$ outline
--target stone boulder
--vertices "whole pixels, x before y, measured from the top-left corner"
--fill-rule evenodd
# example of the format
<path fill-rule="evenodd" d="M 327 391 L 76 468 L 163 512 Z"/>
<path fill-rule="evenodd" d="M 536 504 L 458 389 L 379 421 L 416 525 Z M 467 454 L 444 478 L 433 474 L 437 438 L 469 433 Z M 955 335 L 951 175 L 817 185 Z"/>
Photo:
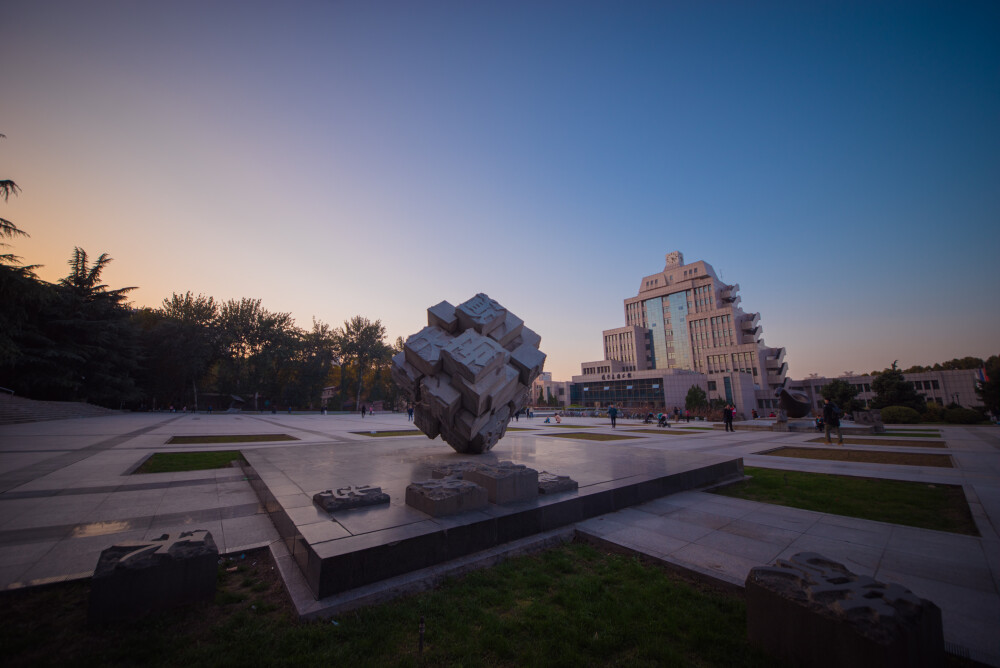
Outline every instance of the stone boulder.
<path fill-rule="evenodd" d="M 942 665 L 945 656 L 940 608 L 933 603 L 919 597 L 900 585 L 881 583 L 868 576 L 852 574 L 844 565 L 814 553 L 803 552 L 786 560 L 778 560 L 775 566 L 752 568 L 746 580 L 748 633 L 750 640 L 768 652 L 792 665 L 837 668 L 929 667 Z"/>

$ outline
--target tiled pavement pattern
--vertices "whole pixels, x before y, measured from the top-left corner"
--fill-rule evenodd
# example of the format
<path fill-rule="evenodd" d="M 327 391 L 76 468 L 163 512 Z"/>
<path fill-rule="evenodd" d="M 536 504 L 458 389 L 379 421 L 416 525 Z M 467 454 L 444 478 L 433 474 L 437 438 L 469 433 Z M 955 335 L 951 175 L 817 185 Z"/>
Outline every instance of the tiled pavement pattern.
<path fill-rule="evenodd" d="M 701 451 L 743 458 L 747 465 L 963 485 L 982 537 L 970 537 L 731 499 L 701 491 L 685 492 L 576 524 L 576 532 L 741 587 L 750 568 L 802 551 L 817 551 L 875 579 L 898 582 L 942 607 L 947 648 L 993 666 L 1000 664 L 1000 428 L 944 426 L 940 429 L 956 468 L 894 466 L 773 457 L 755 454 L 782 445 L 801 445 L 816 435 L 739 430 L 734 433 L 693 430 L 683 435 L 633 434 L 644 438 L 627 442 L 630 447 L 677 451 Z M 90 576 L 102 549 L 115 542 L 154 538 L 172 530 L 210 529 L 222 553 L 229 553 L 271 544 L 281 559 L 278 536 L 239 469 L 163 474 L 129 475 L 144 458 L 156 451 L 272 448 L 281 443 L 166 446 L 168 438 L 177 435 L 284 433 L 298 438 L 286 446 L 347 443 L 370 438 L 355 431 L 412 429 L 404 415 L 377 415 L 197 414 L 124 414 L 120 415 L 0 426 L 0 588 L 15 588 Z M 531 431 L 511 431 L 493 450 L 499 455 L 508 450 L 515 461 L 518 443 L 528 439 L 543 448 L 551 433 L 567 432 L 536 418 L 511 424 Z M 313 601 L 292 569 L 285 568 L 288 586 L 301 612 L 316 615 L 347 601 Z M 448 564 L 386 584 L 403 588 L 441 576 Z M 607 421 L 569 418 L 564 423 L 595 426 L 589 433 L 611 433 Z M 379 601 L 378 585 L 354 595 L 359 601 Z M 480 563 L 492 563 L 504 550 L 499 548 L 479 557 Z M 928 452 L 926 448 L 903 448 L 899 451 Z M 620 419 L 619 432 L 632 426 Z"/>

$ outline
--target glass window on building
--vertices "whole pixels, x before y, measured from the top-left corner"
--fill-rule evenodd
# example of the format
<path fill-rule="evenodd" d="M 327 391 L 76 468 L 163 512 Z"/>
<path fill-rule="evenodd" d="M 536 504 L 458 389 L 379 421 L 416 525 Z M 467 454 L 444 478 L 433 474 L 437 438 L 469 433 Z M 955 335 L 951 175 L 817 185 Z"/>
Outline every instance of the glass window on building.
<path fill-rule="evenodd" d="M 939 384 L 940 383 L 936 380 L 933 380 L 931 381 L 932 385 L 932 389 L 940 389 Z"/>

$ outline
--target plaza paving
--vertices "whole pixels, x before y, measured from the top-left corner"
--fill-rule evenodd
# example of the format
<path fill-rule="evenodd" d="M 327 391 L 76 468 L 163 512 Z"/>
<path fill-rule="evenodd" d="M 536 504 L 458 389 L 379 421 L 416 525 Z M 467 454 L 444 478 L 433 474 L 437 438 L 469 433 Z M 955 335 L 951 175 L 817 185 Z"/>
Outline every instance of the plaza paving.
<path fill-rule="evenodd" d="M 101 550 L 117 541 L 154 539 L 162 534 L 197 528 L 210 530 L 223 554 L 271 545 L 300 614 L 315 615 L 381 600 L 393 592 L 419 589 L 456 570 L 491 563 L 510 551 L 530 549 L 577 535 L 632 551 L 734 586 L 741 586 L 750 568 L 804 551 L 815 551 L 846 564 L 854 572 L 901 584 L 941 606 L 948 650 L 1000 667 L 1000 429 L 952 426 L 940 428 L 955 468 L 900 466 L 785 458 L 757 454 L 784 445 L 805 445 L 816 434 L 738 430 L 734 433 L 695 430 L 669 434 L 629 433 L 639 439 L 608 442 L 618 448 L 635 448 L 638 456 L 654 452 L 744 459 L 745 465 L 963 485 L 981 537 L 925 530 L 727 498 L 701 491 L 681 492 L 447 563 L 316 601 L 240 468 L 193 472 L 132 475 L 134 468 L 153 452 L 238 449 L 244 452 L 286 450 L 288 458 L 323 446 L 331 451 L 438 446 L 449 453 L 448 445 L 418 435 L 376 439 L 358 432 L 412 428 L 405 415 L 343 416 L 268 414 L 124 414 L 124 415 L 0 426 L 0 588 L 8 589 L 90 577 Z M 517 460 L 528 453 L 543 453 L 583 442 L 555 437 L 570 431 L 535 418 L 511 424 L 530 431 L 511 431 L 493 451 L 499 458 Z M 207 445 L 166 445 L 172 435 L 284 433 L 299 440 L 276 443 Z M 607 420 L 568 418 L 563 424 L 587 426 L 586 433 L 612 433 Z M 880 451 L 927 452 L 926 448 L 873 446 Z M 620 420 L 618 431 L 641 426 Z"/>

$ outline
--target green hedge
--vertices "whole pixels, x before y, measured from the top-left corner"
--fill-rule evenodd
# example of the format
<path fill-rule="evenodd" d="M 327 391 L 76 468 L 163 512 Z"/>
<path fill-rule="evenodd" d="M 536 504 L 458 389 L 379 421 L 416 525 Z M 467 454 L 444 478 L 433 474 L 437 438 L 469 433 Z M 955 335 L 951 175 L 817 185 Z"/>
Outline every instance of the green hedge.
<path fill-rule="evenodd" d="M 943 416 L 945 422 L 957 424 L 975 424 L 984 420 L 983 415 L 976 411 L 968 408 L 961 407 L 946 409 Z"/>
<path fill-rule="evenodd" d="M 883 423 L 890 424 L 914 424 L 920 422 L 920 414 L 915 410 L 911 408 L 903 406 L 889 406 L 881 410 L 881 415 Z"/>

